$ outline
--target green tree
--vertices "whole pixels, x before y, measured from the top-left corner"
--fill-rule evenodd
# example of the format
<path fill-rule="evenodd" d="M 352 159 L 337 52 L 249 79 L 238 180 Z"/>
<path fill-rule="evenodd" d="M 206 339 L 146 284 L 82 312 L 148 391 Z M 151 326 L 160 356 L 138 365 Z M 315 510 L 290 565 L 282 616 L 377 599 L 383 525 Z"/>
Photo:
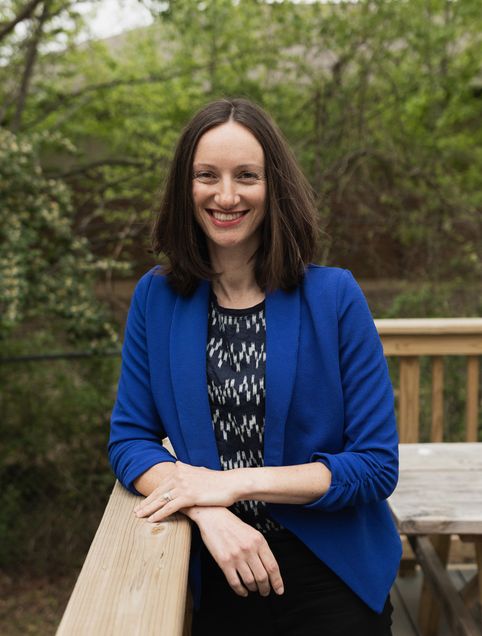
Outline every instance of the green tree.
<path fill-rule="evenodd" d="M 69 192 L 63 183 L 44 177 L 34 146 L 25 139 L 0 128 L 0 337 L 4 339 L 25 321 L 44 329 L 45 319 L 56 317 L 71 340 L 86 340 L 93 346 L 116 342 L 116 335 L 101 306 L 95 299 L 93 292 L 94 273 L 106 263 L 94 259 L 85 240 L 74 235 L 72 227 L 72 206 Z"/>
<path fill-rule="evenodd" d="M 50 331 L 54 325 L 59 340 L 83 341 L 94 347 L 105 346 L 117 341 L 116 335 L 105 310 L 94 296 L 95 274 L 111 265 L 108 261 L 95 258 L 87 241 L 75 231 L 71 190 L 66 183 L 46 174 L 41 155 L 45 147 L 57 147 L 70 154 L 76 151 L 69 140 L 53 130 L 35 130 L 28 125 L 37 87 L 44 85 L 49 59 L 44 47 L 56 46 L 77 33 L 81 25 L 80 16 L 70 2 L 57 0 L 8 3 L 0 24 L 0 56 L 5 63 L 0 66 L 0 93 L 2 97 L 0 136 L 0 339 L 7 348 L 7 338 L 13 338 L 24 323 L 36 331 Z"/>
<path fill-rule="evenodd" d="M 43 55 L 22 120 L 22 130 L 58 134 L 71 141 L 76 151 L 66 152 L 46 135 L 40 153 L 46 173 L 67 183 L 74 193 L 74 232 L 88 241 L 93 253 L 132 263 L 142 270 L 151 259 L 146 254 L 147 228 L 176 138 L 188 117 L 206 101 L 225 95 L 243 95 L 257 100 L 273 114 L 291 143 L 319 198 L 320 222 L 326 229 L 323 262 L 351 266 L 359 275 L 422 278 L 438 281 L 459 276 L 477 278 L 480 274 L 481 139 L 478 125 L 482 104 L 476 82 L 480 75 L 481 43 L 478 34 L 481 24 L 477 0 L 441 0 L 392 2 L 388 0 L 361 0 L 356 3 L 305 3 L 219 0 L 215 2 L 148 0 L 156 23 L 109 42 L 92 42 L 79 47 L 72 41 L 64 50 Z"/>

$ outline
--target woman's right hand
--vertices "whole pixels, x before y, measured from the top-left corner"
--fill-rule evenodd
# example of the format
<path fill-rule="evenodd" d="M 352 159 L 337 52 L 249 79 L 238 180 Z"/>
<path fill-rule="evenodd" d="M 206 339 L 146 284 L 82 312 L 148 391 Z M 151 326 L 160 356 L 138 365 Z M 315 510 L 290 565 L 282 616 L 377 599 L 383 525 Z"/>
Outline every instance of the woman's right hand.
<path fill-rule="evenodd" d="M 278 564 L 266 540 L 262 534 L 250 525 L 245 523 L 225 507 L 216 507 L 201 506 L 183 510 L 198 526 L 204 543 L 214 559 L 223 572 L 231 588 L 240 596 L 248 596 L 248 590 L 254 592 L 258 591 L 262 596 L 268 596 L 271 588 L 278 594 L 285 592 Z"/>

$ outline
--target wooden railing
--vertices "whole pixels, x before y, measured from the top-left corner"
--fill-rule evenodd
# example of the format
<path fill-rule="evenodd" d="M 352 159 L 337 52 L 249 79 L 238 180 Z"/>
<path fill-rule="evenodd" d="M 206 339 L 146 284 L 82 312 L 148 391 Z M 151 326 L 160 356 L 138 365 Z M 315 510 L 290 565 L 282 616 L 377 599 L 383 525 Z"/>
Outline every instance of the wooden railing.
<path fill-rule="evenodd" d="M 188 571 L 191 535 L 190 521 L 183 514 L 177 514 L 162 523 L 150 524 L 134 515 L 134 509 L 140 499 L 129 492 L 116 481 L 106 508 L 57 632 L 57 636 L 152 636 L 156 635 L 188 636 L 190 632 L 191 598 L 188 592 Z M 163 444 L 173 453 L 168 439 Z"/>
<path fill-rule="evenodd" d="M 400 361 L 400 379 L 398 389 L 398 423 L 400 442 L 415 443 L 420 441 L 420 356 L 429 356 L 431 360 L 432 389 L 431 394 L 431 419 L 430 442 L 443 442 L 444 418 L 444 356 L 466 356 L 466 383 L 465 440 L 471 442 L 478 441 L 479 393 L 479 357 L 482 353 L 482 318 L 453 318 L 449 319 L 383 319 L 375 321 L 384 349 L 385 357 L 398 357 Z"/>
<path fill-rule="evenodd" d="M 95 633 L 104 636 L 153 636 L 159 634 L 186 636 L 190 631 L 190 612 L 187 579 L 190 538 L 189 521 L 180 514 L 160 524 L 149 524 L 133 515 L 133 511 L 138 499 L 116 484 L 58 630 L 58 636 L 90 636 Z M 375 321 L 380 334 L 386 356 L 400 358 L 400 381 L 397 389 L 399 434 L 402 442 L 418 442 L 420 429 L 420 356 L 430 356 L 432 368 L 431 428 L 430 437 L 432 441 L 443 441 L 444 356 L 467 356 L 466 424 L 465 439 L 476 442 L 478 435 L 479 389 L 479 357 L 482 353 L 482 319 L 392 319 Z"/>

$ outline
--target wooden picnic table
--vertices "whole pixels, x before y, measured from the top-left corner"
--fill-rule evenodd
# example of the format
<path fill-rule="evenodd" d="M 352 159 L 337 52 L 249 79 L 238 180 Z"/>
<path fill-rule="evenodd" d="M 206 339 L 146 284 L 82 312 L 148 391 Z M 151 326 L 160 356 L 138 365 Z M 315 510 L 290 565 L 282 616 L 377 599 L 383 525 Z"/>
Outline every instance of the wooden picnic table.
<path fill-rule="evenodd" d="M 420 627 L 424 636 L 435 636 L 437 632 L 440 606 L 444 610 L 453 633 L 458 636 L 482 636 L 481 620 L 474 617 L 469 608 L 476 601 L 482 604 L 482 443 L 466 443 L 451 443 L 400 444 L 400 477 L 396 490 L 389 499 L 391 510 L 400 533 L 406 534 L 424 574 L 424 583 L 420 599 L 419 616 Z M 478 571 L 461 592 L 457 591 L 451 581 L 446 570 L 452 533 L 458 535 L 463 540 L 474 542 Z"/>

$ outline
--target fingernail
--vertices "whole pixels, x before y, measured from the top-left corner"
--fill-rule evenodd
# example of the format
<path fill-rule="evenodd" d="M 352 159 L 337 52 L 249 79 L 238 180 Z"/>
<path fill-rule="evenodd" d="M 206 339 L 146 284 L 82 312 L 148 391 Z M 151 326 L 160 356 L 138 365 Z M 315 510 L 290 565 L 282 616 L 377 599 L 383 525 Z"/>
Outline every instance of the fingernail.
<path fill-rule="evenodd" d="M 279 587 L 275 590 L 277 594 L 281 595 L 282 594 L 284 593 L 284 587 L 282 586 L 280 587 Z"/>

